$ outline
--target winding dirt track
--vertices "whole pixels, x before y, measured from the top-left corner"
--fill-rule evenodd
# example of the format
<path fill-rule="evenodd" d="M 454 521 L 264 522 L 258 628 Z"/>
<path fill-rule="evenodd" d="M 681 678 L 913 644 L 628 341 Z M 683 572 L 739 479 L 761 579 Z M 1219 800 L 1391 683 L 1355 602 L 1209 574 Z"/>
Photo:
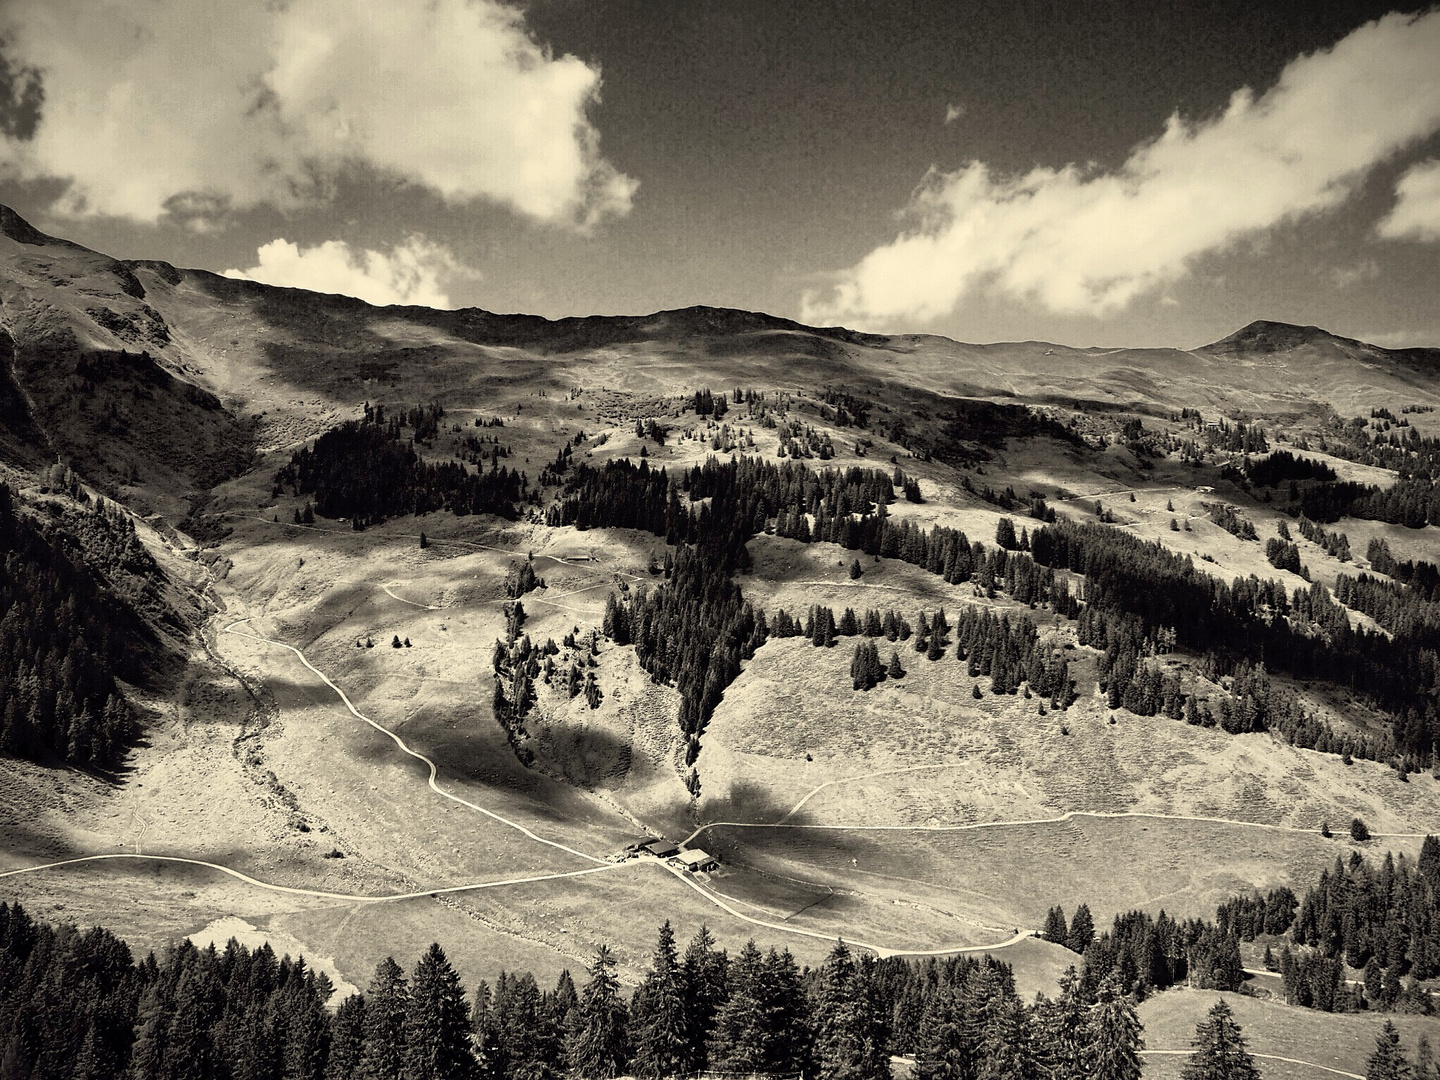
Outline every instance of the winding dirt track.
<path fill-rule="evenodd" d="M 766 823 L 726 821 L 712 822 L 701 826 L 687 838 L 686 843 L 708 830 L 722 828 L 815 830 L 865 832 L 961 832 L 1065 823 L 1078 818 L 1105 819 L 1137 819 L 1215 824 L 1296 834 L 1318 835 L 1318 830 L 1295 826 L 1277 825 L 1206 816 L 1133 811 L 1069 811 L 1054 817 L 944 825 L 855 825 L 797 824 L 781 821 Z M 1424 832 L 1404 833 L 1376 833 L 1371 833 L 1372 838 L 1393 838 L 1422 839 L 1429 834 Z"/>
<path fill-rule="evenodd" d="M 245 633 L 234 628 L 250 621 L 242 619 L 224 628 L 223 632 L 287 650 L 295 655 L 304 666 L 324 682 L 341 700 L 349 712 L 358 719 L 390 738 L 403 753 L 425 764 L 429 770 L 428 787 L 440 796 L 477 812 L 519 832 L 536 842 L 549 846 L 590 862 L 606 866 L 611 865 L 604 860 L 538 835 L 528 828 L 497 813 L 445 790 L 437 784 L 437 766 L 433 760 L 412 748 L 397 734 L 360 712 L 342 689 L 308 660 L 299 648 L 255 634 Z"/>
<path fill-rule="evenodd" d="M 264 881 L 217 863 L 175 856 L 116 853 L 92 855 L 0 872 L 0 878 L 63 868 L 84 863 L 117 860 L 143 860 L 191 865 L 214 870 L 256 887 L 287 894 L 356 902 L 386 902 L 583 876 L 631 865 L 635 862 L 612 863 L 539 835 L 521 824 L 441 788 L 437 782 L 438 770 L 434 760 L 408 746 L 399 735 L 360 712 L 345 692 L 293 645 L 236 629 L 250 621 L 244 618 L 225 627 L 222 632 L 287 650 L 338 696 L 352 716 L 391 739 L 402 752 L 428 766 L 427 785 L 434 793 L 524 834 L 527 838 L 597 865 L 582 870 L 426 889 L 409 893 L 368 896 L 280 885 Z M 955 767 L 947 763 L 893 769 L 828 781 L 811 790 L 777 822 L 765 823 L 719 821 L 700 826 L 684 841 L 688 843 L 708 830 L 719 828 L 751 828 L 868 831 L 952 832 L 1064 823 L 1077 818 L 1137 818 L 1210 823 L 1294 833 L 1312 833 L 1310 829 L 1199 816 L 1133 812 L 1070 811 L 1057 817 L 941 826 L 890 826 L 793 824 L 788 821 L 816 794 L 835 785 L 881 776 Z M 681 869 L 661 863 L 673 876 L 733 918 L 777 932 L 829 941 L 835 934 L 809 930 L 746 915 Z M 1014 936 L 1000 943 L 929 950 L 897 949 L 849 938 L 849 943 L 882 956 L 933 956 L 994 951 L 1012 946 L 1035 935 L 1017 930 Z M 1422 838 L 1425 833 L 1374 833 L 1376 837 Z M 380 586 L 397 601 L 413 603 Z"/>
<path fill-rule="evenodd" d="M 201 867 L 219 872 L 258 888 L 285 894 L 355 902 L 382 903 L 529 883 L 582 876 L 620 868 L 624 863 L 607 863 L 582 870 L 432 888 L 406 893 L 374 895 L 341 893 L 281 885 L 261 880 L 221 864 L 186 857 L 124 853 L 110 853 L 75 858 L 0 872 L 0 879 L 88 863 L 113 860 L 174 863 Z"/>
<path fill-rule="evenodd" d="M 1250 1051 L 1249 1055 L 1256 1059 L 1281 1062 L 1305 1067 L 1356 1080 L 1365 1080 L 1363 1075 L 1316 1063 L 1293 1058 Z M 1162 1056 L 1182 1056 L 1189 1057 L 1194 1051 L 1187 1049 L 1147 1049 L 1139 1051 L 1141 1055 Z"/>

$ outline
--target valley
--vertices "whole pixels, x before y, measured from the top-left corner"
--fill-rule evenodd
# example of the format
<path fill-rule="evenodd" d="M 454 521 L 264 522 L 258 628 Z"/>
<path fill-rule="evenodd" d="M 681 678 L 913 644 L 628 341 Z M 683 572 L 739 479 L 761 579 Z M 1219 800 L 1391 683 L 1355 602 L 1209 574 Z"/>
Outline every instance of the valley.
<path fill-rule="evenodd" d="M 1402 479 L 1369 444 L 1427 463 L 1440 428 L 1440 350 L 1391 352 L 1314 329 L 1262 323 L 1198 350 L 1078 350 L 1038 343 L 980 345 L 812 328 L 754 313 L 695 309 L 639 317 L 560 320 L 368 305 L 147 263 L 122 263 L 35 232 L 8 210 L 0 213 L 6 434 L 0 478 L 15 494 L 17 520 L 56 531 L 103 499 L 123 513 L 153 563 L 151 670 L 120 682 L 139 729 L 115 767 L 78 767 L 56 751 L 0 757 L 0 895 L 43 920 L 109 927 L 140 953 L 236 920 L 364 988 L 378 961 L 441 943 L 468 986 L 520 969 L 549 984 L 608 944 L 627 988 L 643 978 L 662 921 L 687 940 L 703 925 L 733 958 L 751 938 L 818 969 L 838 939 L 875 958 L 989 955 L 1012 966 L 1019 996 L 1050 995 L 1078 954 L 1039 935 L 1050 908 L 1087 905 L 1100 931 L 1129 911 L 1206 921 L 1231 897 L 1287 887 L 1300 897 L 1338 864 L 1396 859 L 1413 868 L 1440 822 L 1434 683 L 1396 686 L 1433 670 L 1426 632 L 1332 602 L 1339 578 L 1375 570 L 1376 541 L 1399 560 L 1440 561 L 1435 528 L 1342 514 L 1322 524 L 1348 536 L 1348 559 L 1299 534 L 1295 495 L 1248 481 L 1246 468 L 1282 448 L 1333 469 L 1333 480 L 1390 489 Z M 1286 605 L 1225 599 L 1220 626 L 1147 625 L 1102 554 L 1080 569 L 1040 558 L 1046 539 L 1123 534 L 1190 567 L 1153 592 L 1271 581 Z M 1155 995 L 1145 1022 L 1187 1033 L 1215 996 L 1178 989 Z M 679 623 L 657 606 L 643 648 L 639 613 L 682 588 L 681 548 L 709 561 Z M 624 847 L 658 837 L 717 856 L 720 868 L 696 874 Z M 857 646 L 869 642 L 902 672 L 857 689 Z M 1244 1007 L 1321 1019 L 1257 979 Z M 1265 543 L 1293 531 L 1303 573 L 1274 565 Z M 345 425 L 366 447 L 323 459 L 320 437 Z M 1005 552 L 1041 584 L 1031 587 L 989 568 Z M 889 497 L 836 506 L 854 488 L 883 484 Z M 97 576 L 119 596 L 130 578 L 98 562 Z M 1285 1057 L 1287 1036 L 1264 1034 L 1251 1048 Z M 776 478 L 737 478 L 746 460 L 774 467 Z M 520 497 L 487 503 L 511 470 Z M 907 531 L 886 552 L 864 529 Z M 721 618 L 714 580 L 738 591 Z M 812 630 L 782 635 L 781 610 Z M 1179 1075 L 1156 1054 L 1145 1075 Z M 1420 967 L 1416 995 L 1440 985 Z"/>

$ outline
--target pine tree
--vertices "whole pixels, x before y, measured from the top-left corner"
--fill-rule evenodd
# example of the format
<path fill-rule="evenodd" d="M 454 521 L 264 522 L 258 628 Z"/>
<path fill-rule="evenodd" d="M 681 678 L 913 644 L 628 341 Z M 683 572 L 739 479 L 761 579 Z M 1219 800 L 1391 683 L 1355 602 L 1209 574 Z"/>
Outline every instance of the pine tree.
<path fill-rule="evenodd" d="M 1057 944 L 1064 945 L 1068 939 L 1068 930 L 1063 908 L 1057 905 L 1051 908 L 1047 915 L 1041 935 L 1044 940 Z"/>
<path fill-rule="evenodd" d="M 1083 955 L 1095 936 L 1093 920 L 1087 904 L 1079 904 L 1071 921 L 1069 933 L 1065 943 L 1070 950 Z"/>
<path fill-rule="evenodd" d="M 607 946 L 601 945 L 589 970 L 590 979 L 580 995 L 576 1028 L 569 1033 L 566 1044 L 566 1061 L 571 1074 L 579 1080 L 609 1080 L 623 1074 L 628 1058 L 626 1039 L 627 1010 L 619 995 L 619 984 L 615 974 L 616 963 Z"/>
<path fill-rule="evenodd" d="M 1113 974 L 1100 988 L 1091 1022 L 1092 1035 L 1088 1058 L 1088 1075 L 1095 1080 L 1141 1080 L 1140 1052 L 1144 1047 L 1143 1028 L 1130 998 L 1121 994 Z"/>
<path fill-rule="evenodd" d="M 766 1014 L 768 1029 L 766 1052 L 767 1071 L 780 1077 L 811 1072 L 811 1039 L 808 1004 L 800 970 L 788 949 L 777 953 L 772 947 L 766 957 L 763 981 L 766 992 Z"/>
<path fill-rule="evenodd" d="M 716 1013 L 725 1000 L 728 965 L 727 955 L 716 949 L 713 937 L 703 923 L 686 948 L 681 967 L 684 1000 L 687 1004 L 687 1033 L 690 1055 L 686 1072 L 700 1072 L 707 1067 L 707 1040 Z"/>
<path fill-rule="evenodd" d="M 892 656 L 886 671 L 887 678 L 894 679 L 902 678 L 906 673 L 901 664 L 898 651 L 892 649 Z"/>
<path fill-rule="evenodd" d="M 360 1075 L 360 1059 L 364 1052 L 364 998 L 359 994 L 352 994 L 339 1004 L 330 1027 L 330 1053 L 325 1059 L 325 1080 L 349 1080 Z"/>
<path fill-rule="evenodd" d="M 1399 1032 L 1388 1018 L 1376 1038 L 1376 1049 L 1367 1060 L 1366 1080 L 1411 1080 L 1412 1071 L 1400 1042 Z"/>
<path fill-rule="evenodd" d="M 1220 998 L 1210 1010 L 1206 1019 L 1198 1024 L 1193 1042 L 1194 1051 L 1182 1070 L 1183 1080 L 1258 1080 L 1260 1075 L 1251 1056 L 1247 1051 L 1241 1030 L 1226 1002 Z"/>
<path fill-rule="evenodd" d="M 768 1063 L 771 1036 L 764 960 L 752 938 L 728 967 L 726 1000 L 716 1013 L 708 1053 L 710 1067 L 721 1072 L 751 1075 L 764 1072 Z"/>
<path fill-rule="evenodd" d="M 862 971 L 856 965 L 847 946 L 840 940 L 830 954 L 821 972 L 815 1007 L 816 1018 L 815 1045 L 816 1063 L 820 1080 L 889 1080 L 889 1064 L 873 1002 Z"/>
<path fill-rule="evenodd" d="M 1091 1040 L 1091 1014 L 1083 997 L 1081 977 L 1072 964 L 1060 979 L 1060 997 L 1054 1001 L 1042 998 L 1037 1005 L 1035 1021 L 1038 1066 L 1046 1080 L 1088 1080 L 1088 1050 Z"/>
<path fill-rule="evenodd" d="M 415 967 L 411 978 L 410 997 L 404 1023 L 405 1048 L 402 1075 L 405 1080 L 467 1080 L 474 1064 L 470 1049 L 470 1016 L 463 985 L 438 943 L 433 943 Z"/>
<path fill-rule="evenodd" d="M 409 991 L 401 969 L 392 958 L 387 957 L 378 964 L 366 994 L 366 1007 L 362 1023 L 363 1047 L 359 1077 L 363 1080 L 399 1080 L 404 1059 L 405 1018 L 409 1000 Z"/>
<path fill-rule="evenodd" d="M 668 919 L 661 927 L 650 970 L 633 996 L 630 1021 L 634 1048 L 633 1071 L 644 1080 L 658 1080 L 679 1075 L 686 1067 L 689 1055 L 687 1012 L 678 957 L 671 925 Z"/>

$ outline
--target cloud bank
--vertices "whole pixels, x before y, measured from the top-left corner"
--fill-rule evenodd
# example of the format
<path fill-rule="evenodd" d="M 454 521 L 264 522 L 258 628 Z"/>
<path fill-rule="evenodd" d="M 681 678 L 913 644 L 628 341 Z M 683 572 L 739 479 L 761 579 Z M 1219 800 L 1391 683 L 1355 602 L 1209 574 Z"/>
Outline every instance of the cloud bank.
<path fill-rule="evenodd" d="M 342 240 L 331 240 L 307 249 L 279 237 L 257 250 L 257 265 L 246 270 L 228 269 L 223 276 L 251 280 L 267 284 L 356 297 L 377 306 L 403 304 L 445 308 L 452 306 L 441 284 L 442 277 L 479 277 L 478 273 L 458 262 L 447 248 L 414 234 L 387 254 L 369 249 L 354 250 Z"/>
<path fill-rule="evenodd" d="M 1019 178 L 998 176 L 978 161 L 953 172 L 930 171 L 907 209 L 913 226 L 839 275 L 834 287 L 805 293 L 803 315 L 810 322 L 850 321 L 879 326 L 942 317 L 969 295 L 990 294 L 1036 303 L 1056 313 L 1101 316 L 1183 276 L 1192 259 L 1289 220 L 1335 208 L 1348 197 L 1368 170 L 1440 127 L 1440 10 L 1418 17 L 1391 15 L 1356 30 L 1330 49 L 1291 61 L 1274 87 L 1259 97 L 1246 88 L 1236 92 L 1221 116 L 1195 123 L 1173 115 L 1158 138 L 1139 147 L 1112 173 L 1082 167 L 1038 168 Z M 1435 173 L 1412 170 L 1390 229 L 1424 230 L 1416 221 L 1436 221 Z"/>
<path fill-rule="evenodd" d="M 1378 224 L 1377 231 L 1384 238 L 1399 239 L 1440 240 L 1440 159 L 1417 163 L 1406 171 L 1397 183 L 1397 202 L 1391 213 Z"/>
<path fill-rule="evenodd" d="M 19 178 L 61 177 L 72 182 L 56 210 L 69 215 L 106 214 L 152 223 L 176 210 L 183 221 L 205 222 L 221 208 L 293 207 L 325 196 L 336 175 L 359 165 L 424 186 L 451 203 L 492 200 L 540 221 L 590 227 L 605 217 L 627 213 L 636 184 L 603 159 L 588 109 L 599 98 L 600 72 L 573 56 L 555 57 L 533 39 L 518 11 L 495 0 L 286 0 L 10 0 L 0 26 L 16 69 L 40 70 L 45 99 L 40 122 L 29 139 L 0 127 L 0 165 Z"/>

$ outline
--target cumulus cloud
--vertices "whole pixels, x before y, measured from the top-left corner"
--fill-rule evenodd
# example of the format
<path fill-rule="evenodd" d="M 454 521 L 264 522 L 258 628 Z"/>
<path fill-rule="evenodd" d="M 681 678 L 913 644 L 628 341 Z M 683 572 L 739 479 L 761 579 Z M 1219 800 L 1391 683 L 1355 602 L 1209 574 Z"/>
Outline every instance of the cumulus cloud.
<path fill-rule="evenodd" d="M 326 196 L 335 177 L 348 168 L 366 167 L 422 185 L 454 204 L 485 198 L 537 219 L 585 227 L 628 210 L 637 184 L 604 160 L 588 110 L 599 98 L 600 72 L 574 56 L 556 57 L 533 39 L 519 11 L 496 0 L 286 0 L 10 0 L 0 29 L 17 70 L 39 70 L 43 77 L 43 113 L 34 131 L 0 131 L 0 164 L 19 178 L 58 177 L 72 181 L 57 210 L 71 215 L 108 214 L 154 223 L 175 205 L 244 208 L 264 204 L 287 209 Z"/>
<path fill-rule="evenodd" d="M 964 297 L 986 292 L 1039 304 L 1058 313 L 1104 316 L 1181 277 L 1193 259 L 1294 218 L 1332 209 L 1345 200 L 1370 168 L 1440 128 L 1440 10 L 1418 17 L 1391 15 L 1356 30 L 1332 48 L 1291 61 L 1273 88 L 1259 96 L 1245 88 L 1234 93 L 1222 115 L 1195 123 L 1172 115 L 1159 137 L 1135 149 L 1119 169 L 1108 172 L 1077 166 L 1038 168 L 1023 176 L 1000 177 L 978 161 L 953 172 L 931 171 L 918 188 L 908 212 L 912 225 L 839 276 L 831 289 L 807 291 L 802 305 L 808 321 L 851 321 L 877 325 L 944 316 Z"/>
<path fill-rule="evenodd" d="M 952 124 L 966 114 L 966 107 L 962 104 L 949 103 L 946 108 L 944 121 L 946 125 Z"/>
<path fill-rule="evenodd" d="M 377 306 L 407 304 L 449 309 L 451 303 L 441 283 L 441 278 L 478 277 L 478 272 L 459 263 L 447 248 L 414 234 L 387 254 L 371 249 L 354 250 L 342 240 L 330 240 L 308 249 L 279 237 L 257 250 L 257 265 L 248 269 L 228 269 L 224 276 L 275 285 L 357 297 Z"/>
<path fill-rule="evenodd" d="M 1401 177 L 1396 187 L 1397 201 L 1391 212 L 1378 224 L 1377 231 L 1383 238 L 1400 239 L 1440 240 L 1440 160 L 1430 160 L 1413 165 Z"/>

